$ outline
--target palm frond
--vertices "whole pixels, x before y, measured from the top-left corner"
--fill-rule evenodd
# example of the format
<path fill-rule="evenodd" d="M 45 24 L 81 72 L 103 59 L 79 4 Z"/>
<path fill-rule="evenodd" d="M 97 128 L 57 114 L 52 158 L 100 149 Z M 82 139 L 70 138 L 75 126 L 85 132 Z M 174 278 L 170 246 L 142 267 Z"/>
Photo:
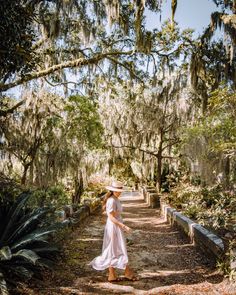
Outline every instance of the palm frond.
<path fill-rule="evenodd" d="M 58 255 L 59 249 L 52 243 L 52 234 L 68 225 L 68 221 L 62 222 L 55 222 L 54 212 L 55 210 L 51 208 L 39 208 L 32 211 L 26 202 L 32 197 L 32 192 L 24 192 L 19 195 L 14 202 L 6 199 L 1 199 L 0 214 L 0 242 L 2 246 L 0 249 L 0 292 L 5 295 L 8 295 L 7 284 L 11 284 L 16 285 L 17 280 L 27 280 L 31 279 L 33 275 L 39 275 L 43 267 L 51 268 L 54 262 L 54 258 Z"/>
<path fill-rule="evenodd" d="M 9 295 L 8 289 L 7 286 L 5 278 L 4 280 L 4 276 L 0 271 L 0 286 L 1 294 L 4 295 Z"/>
<path fill-rule="evenodd" d="M 8 222 L 6 227 L 0 239 L 0 244 L 3 244 L 4 246 L 4 242 L 8 239 L 11 228 L 15 226 L 13 225 L 18 221 L 19 217 L 19 213 L 21 212 L 30 196 L 30 193 L 28 192 L 23 192 L 23 193 L 19 195 L 16 201 L 12 207 L 10 209 L 6 218 L 7 218 Z"/>
<path fill-rule="evenodd" d="M 43 228 L 36 231 L 25 236 L 21 239 L 20 240 L 15 242 L 12 246 L 11 249 L 15 251 L 26 246 L 27 245 L 32 243 L 36 241 L 44 241 L 44 238 L 47 238 L 49 235 L 50 234 L 56 231 L 56 228 L 48 229 Z"/>
<path fill-rule="evenodd" d="M 31 263 L 36 264 L 36 263 L 40 258 L 34 251 L 25 249 L 21 249 L 23 250 L 20 250 L 14 254 L 13 253 L 12 257 L 17 258 L 22 258 Z"/>
<path fill-rule="evenodd" d="M 10 247 L 6 246 L 0 249 L 0 260 L 2 261 L 6 260 L 10 260 L 12 257 L 12 253 Z"/>
<path fill-rule="evenodd" d="M 34 271 L 30 270 L 30 269 L 25 267 L 21 265 L 20 266 L 18 265 L 13 265 L 10 269 L 11 273 L 18 277 L 19 278 L 25 281 L 26 280 L 28 280 L 32 278 L 34 274 Z"/>
<path fill-rule="evenodd" d="M 24 234 L 26 234 L 29 232 L 31 232 L 37 228 L 38 224 L 40 224 L 42 220 L 43 217 L 46 217 L 48 210 L 45 210 L 45 209 L 38 213 L 37 214 L 33 213 L 32 216 L 28 216 L 28 215 L 24 218 L 22 222 L 16 229 L 10 237 L 9 237 L 7 242 L 10 244 L 11 244 L 13 240 L 17 240 L 18 238 Z"/>

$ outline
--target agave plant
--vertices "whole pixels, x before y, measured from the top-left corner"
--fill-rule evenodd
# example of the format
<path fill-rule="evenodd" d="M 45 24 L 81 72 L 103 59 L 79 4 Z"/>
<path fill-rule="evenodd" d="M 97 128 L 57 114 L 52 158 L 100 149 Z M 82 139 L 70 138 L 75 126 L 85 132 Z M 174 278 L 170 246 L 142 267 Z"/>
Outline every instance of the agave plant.
<path fill-rule="evenodd" d="M 51 215 L 52 217 L 53 210 L 49 208 L 30 209 L 27 203 L 32 194 L 31 192 L 22 192 L 16 199 L 16 201 L 11 201 L 4 199 L 0 199 L 0 290 L 3 295 L 8 295 L 8 285 L 19 281 L 31 279 L 34 274 L 39 274 L 43 267 L 51 267 L 53 259 L 59 251 L 52 241 L 51 235 L 65 225 L 65 222 L 63 223 L 56 222 L 55 219 L 47 218 Z"/>

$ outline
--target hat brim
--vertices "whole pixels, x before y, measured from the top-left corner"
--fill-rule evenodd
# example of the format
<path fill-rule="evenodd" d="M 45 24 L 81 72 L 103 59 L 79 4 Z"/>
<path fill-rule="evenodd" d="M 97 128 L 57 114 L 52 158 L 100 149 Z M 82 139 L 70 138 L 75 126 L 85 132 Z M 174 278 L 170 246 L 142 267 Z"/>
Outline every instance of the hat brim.
<path fill-rule="evenodd" d="M 124 192 L 126 190 L 117 188 L 110 186 L 106 186 L 106 189 L 110 191 Z"/>

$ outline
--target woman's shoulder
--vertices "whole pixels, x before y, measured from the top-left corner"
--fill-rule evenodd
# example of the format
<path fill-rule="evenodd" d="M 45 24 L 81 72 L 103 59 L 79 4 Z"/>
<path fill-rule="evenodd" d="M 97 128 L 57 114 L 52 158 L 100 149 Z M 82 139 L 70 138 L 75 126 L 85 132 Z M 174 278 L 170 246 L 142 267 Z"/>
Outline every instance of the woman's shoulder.
<path fill-rule="evenodd" d="M 115 202 L 115 198 L 112 196 L 107 199 L 107 204 L 110 203 L 114 203 Z"/>

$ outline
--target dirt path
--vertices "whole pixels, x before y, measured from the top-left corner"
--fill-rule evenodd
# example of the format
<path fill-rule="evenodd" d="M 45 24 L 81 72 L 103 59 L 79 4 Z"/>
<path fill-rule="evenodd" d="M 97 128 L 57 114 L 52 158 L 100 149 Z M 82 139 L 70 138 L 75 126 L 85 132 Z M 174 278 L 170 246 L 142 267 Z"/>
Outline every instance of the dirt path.
<path fill-rule="evenodd" d="M 47 281 L 42 285 L 38 286 L 39 294 L 135 294 L 196 295 L 207 294 L 211 295 L 216 294 L 229 294 L 231 295 L 236 294 L 236 288 L 228 284 L 217 271 L 209 260 L 200 253 L 189 243 L 187 239 L 183 238 L 178 231 L 166 224 L 160 215 L 160 211 L 155 209 L 149 209 L 142 198 L 138 193 L 129 193 L 120 198 L 124 207 L 123 218 L 125 223 L 134 229 L 132 235 L 128 236 L 128 253 L 131 266 L 135 269 L 141 280 L 134 282 L 130 282 L 124 279 L 120 282 L 114 284 L 107 282 L 107 271 L 97 271 L 86 265 L 90 261 L 96 256 L 101 254 L 103 232 L 106 220 L 106 216 L 102 216 L 100 212 L 90 217 L 77 229 L 72 234 L 72 239 L 66 244 L 66 260 L 59 264 L 57 271 L 53 278 L 48 277 Z M 118 270 L 118 273 L 122 278 L 123 272 Z"/>

